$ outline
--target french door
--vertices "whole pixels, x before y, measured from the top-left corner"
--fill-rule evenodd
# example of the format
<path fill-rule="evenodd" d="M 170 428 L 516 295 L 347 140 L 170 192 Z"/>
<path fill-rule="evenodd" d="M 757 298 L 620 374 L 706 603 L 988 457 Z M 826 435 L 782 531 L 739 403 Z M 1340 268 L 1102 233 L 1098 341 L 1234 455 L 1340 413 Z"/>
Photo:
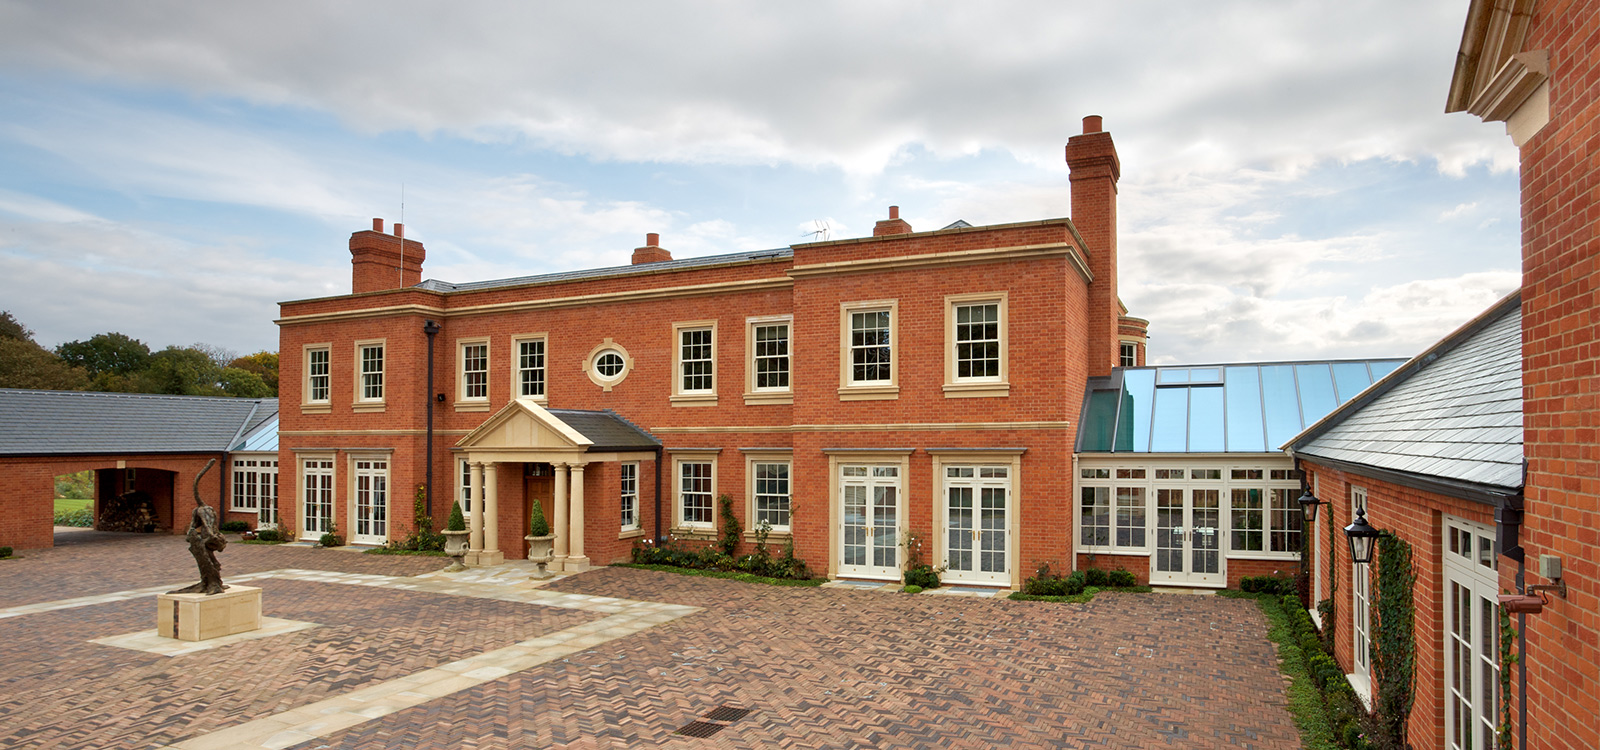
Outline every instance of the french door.
<path fill-rule="evenodd" d="M 357 460 L 355 464 L 355 483 L 353 525 L 351 541 L 355 543 L 372 544 L 382 544 L 387 541 L 388 501 L 388 463 L 383 460 Z"/>
<path fill-rule="evenodd" d="M 302 495 L 302 539 L 316 540 L 323 534 L 329 531 L 333 516 L 333 500 L 334 462 L 330 460 L 307 460 L 303 462 Z"/>
<path fill-rule="evenodd" d="M 1157 488 L 1155 514 L 1155 553 L 1152 558 L 1151 582 L 1209 586 L 1224 585 L 1226 581 L 1225 559 L 1220 548 L 1221 534 L 1220 489 Z"/>
<path fill-rule="evenodd" d="M 1497 747 L 1495 731 L 1499 721 L 1499 637 L 1497 553 L 1492 527 L 1447 516 L 1444 523 L 1447 552 L 1444 565 L 1446 614 L 1444 618 L 1446 737 L 1448 750 L 1474 750 Z"/>
<path fill-rule="evenodd" d="M 838 572 L 840 576 L 898 580 L 900 576 L 899 544 L 901 511 L 900 502 L 902 491 L 899 466 L 845 465 L 840 468 L 839 484 L 841 556 Z"/>
<path fill-rule="evenodd" d="M 1011 580 L 1011 559 L 1009 537 L 1012 512 L 1010 506 L 1011 485 L 1010 468 L 1003 466 L 946 466 L 945 471 L 944 515 L 947 571 L 942 578 L 951 583 L 1009 584 Z"/>

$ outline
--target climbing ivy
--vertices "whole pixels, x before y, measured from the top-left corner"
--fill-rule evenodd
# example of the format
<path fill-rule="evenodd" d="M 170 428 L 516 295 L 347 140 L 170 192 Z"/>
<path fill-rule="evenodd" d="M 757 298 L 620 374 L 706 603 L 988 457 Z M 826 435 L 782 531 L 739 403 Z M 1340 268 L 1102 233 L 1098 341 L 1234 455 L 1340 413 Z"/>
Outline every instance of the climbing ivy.
<path fill-rule="evenodd" d="M 1326 610 L 1322 612 L 1324 619 L 1322 632 L 1324 644 L 1329 653 L 1334 653 L 1337 613 L 1337 568 L 1336 525 L 1332 512 L 1332 504 L 1328 508 L 1327 520 L 1328 536 L 1328 570 L 1329 594 L 1326 603 Z"/>
<path fill-rule="evenodd" d="M 1513 668 L 1520 660 L 1515 648 L 1518 632 L 1512 624 L 1510 613 L 1503 607 L 1499 608 L 1500 632 L 1499 646 L 1500 650 L 1500 671 L 1499 675 L 1501 719 L 1497 728 L 1498 747 L 1502 750 L 1512 750 L 1512 703 L 1510 699 L 1511 683 L 1511 675 Z"/>
<path fill-rule="evenodd" d="M 1376 590 L 1373 599 L 1374 619 L 1371 642 L 1371 666 L 1375 692 L 1368 743 L 1381 748 L 1406 748 L 1406 722 L 1413 704 L 1415 648 L 1414 633 L 1415 606 L 1412 595 L 1415 583 L 1410 544 L 1387 530 L 1378 540 Z"/>

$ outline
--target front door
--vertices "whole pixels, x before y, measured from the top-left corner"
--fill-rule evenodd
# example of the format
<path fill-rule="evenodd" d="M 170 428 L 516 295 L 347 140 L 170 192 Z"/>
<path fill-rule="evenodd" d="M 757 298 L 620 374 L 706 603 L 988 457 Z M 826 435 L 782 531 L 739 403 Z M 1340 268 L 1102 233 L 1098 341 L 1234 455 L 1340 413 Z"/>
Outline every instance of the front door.
<path fill-rule="evenodd" d="M 898 580 L 900 576 L 900 563 L 898 554 L 901 486 L 899 466 L 846 465 L 841 467 L 839 494 L 841 505 L 841 558 L 838 575 L 847 577 Z"/>
<path fill-rule="evenodd" d="M 1010 511 L 1010 468 L 1003 466 L 946 466 L 944 507 L 947 570 L 943 577 L 947 582 L 1009 585 L 1011 580 L 1009 547 Z"/>
<path fill-rule="evenodd" d="M 355 462 L 355 488 L 353 522 L 354 527 L 351 534 L 351 542 L 365 544 L 384 544 L 387 540 L 388 500 L 388 462 L 383 460 L 360 460 Z"/>
<path fill-rule="evenodd" d="M 1156 492 L 1155 547 L 1150 578 L 1152 584 L 1224 585 L 1226 577 L 1220 545 L 1220 489 L 1157 488 Z"/>

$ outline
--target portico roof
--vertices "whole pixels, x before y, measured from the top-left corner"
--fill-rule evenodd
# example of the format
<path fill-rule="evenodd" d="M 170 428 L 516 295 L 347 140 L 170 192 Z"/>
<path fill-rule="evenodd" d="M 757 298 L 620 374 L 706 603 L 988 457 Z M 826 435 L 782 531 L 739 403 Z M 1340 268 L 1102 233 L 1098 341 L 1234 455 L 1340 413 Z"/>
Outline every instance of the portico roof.
<path fill-rule="evenodd" d="M 654 450 L 662 444 L 647 432 L 611 411 L 547 409 L 531 399 L 519 398 L 510 401 L 481 425 L 457 442 L 457 449 L 475 453 L 496 454 L 499 460 L 547 460 L 540 454 L 615 453 Z"/>

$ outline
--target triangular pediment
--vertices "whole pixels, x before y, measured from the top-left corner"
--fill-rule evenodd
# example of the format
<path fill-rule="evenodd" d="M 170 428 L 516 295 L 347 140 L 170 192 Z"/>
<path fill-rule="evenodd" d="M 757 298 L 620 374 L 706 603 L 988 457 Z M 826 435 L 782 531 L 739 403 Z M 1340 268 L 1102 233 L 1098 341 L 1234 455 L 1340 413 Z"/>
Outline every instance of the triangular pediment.
<path fill-rule="evenodd" d="M 514 399 L 456 444 L 458 448 L 476 451 L 582 451 L 592 444 L 590 440 L 531 399 Z"/>

